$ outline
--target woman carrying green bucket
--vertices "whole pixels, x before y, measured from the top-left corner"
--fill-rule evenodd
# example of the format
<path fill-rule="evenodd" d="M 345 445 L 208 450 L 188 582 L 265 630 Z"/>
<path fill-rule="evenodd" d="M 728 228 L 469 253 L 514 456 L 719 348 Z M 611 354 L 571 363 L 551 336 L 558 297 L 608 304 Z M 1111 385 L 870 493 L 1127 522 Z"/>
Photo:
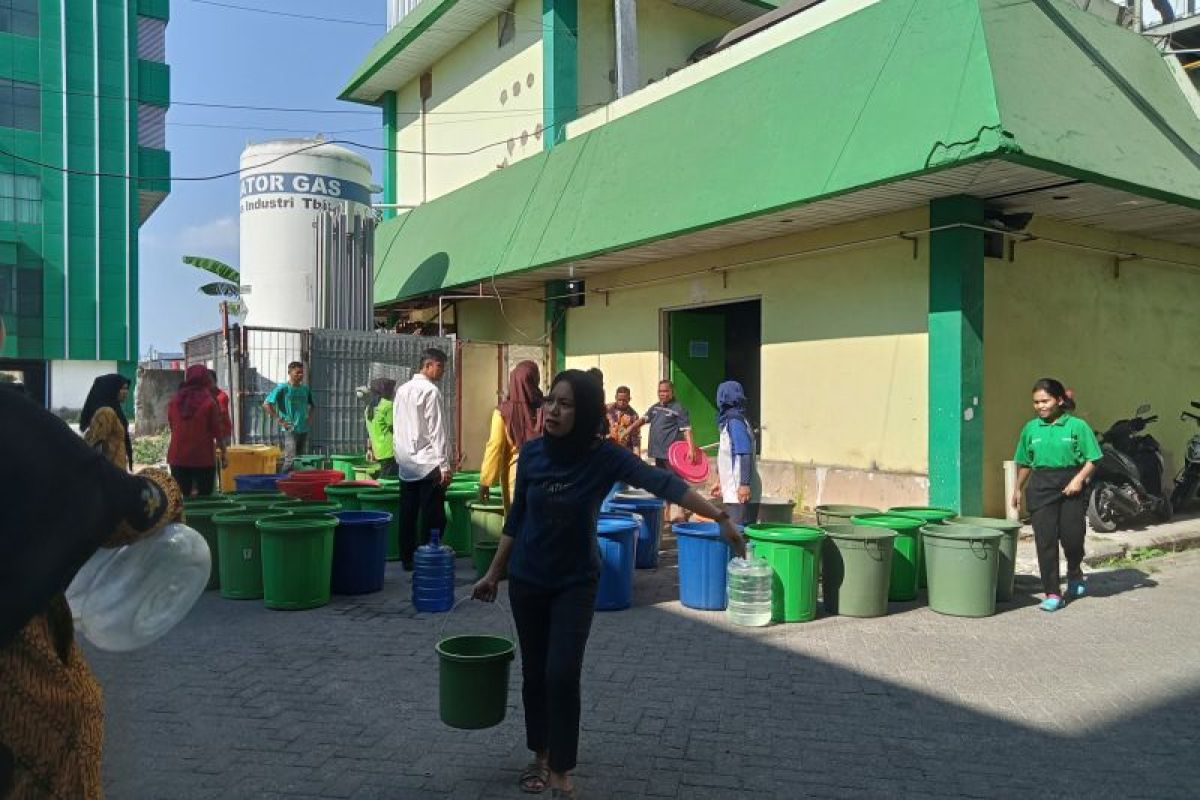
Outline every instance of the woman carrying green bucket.
<path fill-rule="evenodd" d="M 544 407 L 544 435 L 529 441 L 521 448 L 512 502 L 499 548 L 488 572 L 473 588 L 475 598 L 494 602 L 500 580 L 508 573 L 509 596 L 522 655 L 523 689 L 527 745 L 536 758 L 519 777 L 520 789 L 534 794 L 550 788 L 554 797 L 575 798 L 570 771 L 576 766 L 580 711 L 580 674 L 594 610 L 601 564 L 596 528 L 600 505 L 614 483 L 622 482 L 651 491 L 664 499 L 719 522 L 722 534 L 736 555 L 745 556 L 744 540 L 729 518 L 674 475 L 648 466 L 630 451 L 602 437 L 605 420 L 602 389 L 595 379 L 575 369 L 557 375 Z"/>

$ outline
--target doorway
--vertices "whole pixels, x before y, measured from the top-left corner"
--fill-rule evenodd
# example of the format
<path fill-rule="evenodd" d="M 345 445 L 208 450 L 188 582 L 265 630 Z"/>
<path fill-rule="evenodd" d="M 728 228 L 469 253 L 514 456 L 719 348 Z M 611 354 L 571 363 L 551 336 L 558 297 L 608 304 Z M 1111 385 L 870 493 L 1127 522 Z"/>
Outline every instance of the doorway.
<path fill-rule="evenodd" d="M 761 348 L 761 300 L 754 300 L 666 311 L 666 354 L 669 377 L 675 385 L 676 398 L 689 411 L 695 443 L 702 447 L 718 442 L 716 396 L 717 386 L 726 379 L 741 382 L 747 396 L 747 414 L 753 427 L 760 426 Z"/>

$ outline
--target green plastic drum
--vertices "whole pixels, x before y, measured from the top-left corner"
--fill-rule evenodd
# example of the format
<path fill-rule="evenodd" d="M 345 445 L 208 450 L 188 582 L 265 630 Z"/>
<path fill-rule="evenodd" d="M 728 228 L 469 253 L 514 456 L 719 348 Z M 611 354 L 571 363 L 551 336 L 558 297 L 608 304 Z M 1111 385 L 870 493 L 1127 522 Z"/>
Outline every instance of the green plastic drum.
<path fill-rule="evenodd" d="M 929 578 L 929 605 L 932 610 L 947 615 L 967 617 L 985 617 L 995 614 L 999 560 L 999 541 L 1005 536 L 1004 532 L 990 528 L 955 525 L 930 525 L 925 528 L 923 538 Z"/>
<path fill-rule="evenodd" d="M 330 456 L 331 464 L 331 469 L 341 471 L 347 481 L 351 481 L 355 480 L 355 472 L 356 468 L 365 468 L 368 463 L 365 455 L 353 454 L 335 454 Z"/>
<path fill-rule="evenodd" d="M 218 539 L 220 593 L 222 597 L 235 600 L 258 599 L 263 597 L 263 578 L 261 554 L 261 538 L 256 524 L 260 519 L 286 516 L 269 512 L 265 509 L 246 509 L 244 510 L 224 511 L 213 516 L 213 521 L 217 527 Z"/>
<path fill-rule="evenodd" d="M 295 457 L 293 461 L 293 468 L 296 470 L 321 469 L 327 468 L 327 458 L 323 455 L 316 454 L 312 455 L 303 455 Z"/>
<path fill-rule="evenodd" d="M 246 507 L 249 511 L 266 510 L 278 503 L 288 500 L 288 496 L 280 492 L 266 492 L 262 493 L 233 493 L 226 496 L 231 498 L 235 504 Z"/>
<path fill-rule="evenodd" d="M 386 557 L 388 561 L 400 560 L 399 531 L 400 522 L 399 515 L 399 500 L 400 494 L 398 488 L 379 488 L 358 493 L 359 504 L 362 511 L 371 511 L 386 512 L 391 514 L 391 520 L 388 525 Z"/>
<path fill-rule="evenodd" d="M 847 524 L 831 524 L 823 527 L 828 537 L 822 551 L 822 582 L 824 607 L 827 613 L 855 617 L 877 617 L 887 614 L 888 596 L 896 532 L 879 527 Z"/>
<path fill-rule="evenodd" d="M 379 488 L 390 489 L 399 489 L 402 481 L 398 478 L 380 478 L 378 480 Z"/>
<path fill-rule="evenodd" d="M 377 489 L 379 486 L 358 484 L 350 485 L 333 484 L 326 487 L 325 492 L 327 499 L 341 504 L 341 510 L 350 511 L 361 510 L 358 495 L 364 491 Z"/>
<path fill-rule="evenodd" d="M 292 499 L 279 502 L 269 507 L 271 511 L 282 513 L 332 513 L 342 510 L 341 504 L 337 502 L 328 500 L 312 500 Z"/>
<path fill-rule="evenodd" d="M 449 637 L 437 642 L 436 649 L 439 659 L 439 709 L 442 722 L 451 727 L 470 730 L 492 727 L 503 721 L 507 708 L 510 665 L 516 655 L 513 641 L 503 637 L 474 635 Z"/>
<path fill-rule="evenodd" d="M 851 521 L 853 525 L 865 525 L 889 529 L 896 533 L 896 537 L 893 541 L 894 551 L 891 568 L 888 599 L 892 601 L 914 601 L 918 594 L 918 579 L 922 558 L 922 552 L 920 546 L 920 528 L 927 523 L 921 518 L 899 514 L 883 513 L 854 516 Z"/>
<path fill-rule="evenodd" d="M 298 516 L 290 514 L 280 517 L 261 518 L 257 523 L 262 539 L 262 577 L 264 605 L 271 609 L 294 610 L 308 609 L 325 605 L 329 602 L 334 535 L 338 520 L 331 515 L 317 516 Z"/>
<path fill-rule="evenodd" d="M 939 524 L 945 520 L 955 516 L 957 512 L 951 509 L 940 507 L 916 506 L 900 506 L 889 509 L 887 513 L 896 513 L 920 518 L 929 523 Z M 927 587 L 926 565 L 923 555 L 923 546 L 920 540 L 920 534 L 918 530 L 918 548 L 922 553 L 918 567 L 918 587 L 923 588 Z"/>
<path fill-rule="evenodd" d="M 1004 535 L 999 541 L 999 559 L 996 600 L 1001 601 L 1011 601 L 1014 593 L 1016 554 L 1021 524 L 1017 521 L 995 518 L 973 517 L 955 517 L 941 523 L 949 526 L 962 525 L 994 529 L 1001 531 Z"/>
<path fill-rule="evenodd" d="M 184 506 L 184 522 L 201 534 L 208 545 L 211 557 L 211 570 L 206 590 L 220 589 L 220 552 L 218 528 L 212 517 L 222 512 L 245 511 L 244 507 L 227 502 L 223 503 L 192 504 Z"/>
<path fill-rule="evenodd" d="M 766 559 L 774 573 L 772 592 L 772 622 L 799 622 L 810 621 L 816 617 L 821 552 L 825 534 L 821 529 L 809 526 L 766 523 L 749 525 L 744 531 L 753 543 L 754 555 Z"/>
<path fill-rule="evenodd" d="M 839 524 L 849 524 L 852 517 L 865 514 L 880 513 L 880 509 L 865 506 L 828 504 L 819 505 L 814 509 L 818 525 L 823 528 L 828 525 Z"/>
<path fill-rule="evenodd" d="M 452 483 L 446 493 L 445 507 L 446 519 L 446 529 L 442 541 L 454 549 L 456 557 L 464 557 L 471 556 L 473 539 L 472 534 L 471 511 L 467 504 L 478 499 L 478 484 L 473 487 L 456 486 Z"/>
<path fill-rule="evenodd" d="M 474 565 L 476 569 L 477 576 L 480 580 L 490 567 L 498 548 L 498 543 L 490 540 L 487 540 L 474 543 L 472 556 Z"/>
<path fill-rule="evenodd" d="M 502 502 L 498 500 L 478 501 L 467 502 L 467 507 L 470 513 L 471 535 L 471 542 L 492 541 L 499 542 L 503 530 L 504 520 L 504 511 Z"/>

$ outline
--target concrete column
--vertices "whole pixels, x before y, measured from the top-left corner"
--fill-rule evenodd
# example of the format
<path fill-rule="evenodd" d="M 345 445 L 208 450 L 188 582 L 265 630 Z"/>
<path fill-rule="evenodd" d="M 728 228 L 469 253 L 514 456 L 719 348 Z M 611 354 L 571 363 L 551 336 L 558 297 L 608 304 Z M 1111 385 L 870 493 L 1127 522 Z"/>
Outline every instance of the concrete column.
<path fill-rule="evenodd" d="M 638 41 L 637 36 L 637 9 L 636 0 L 614 0 L 616 81 L 616 92 L 618 97 L 625 96 L 639 89 Z"/>

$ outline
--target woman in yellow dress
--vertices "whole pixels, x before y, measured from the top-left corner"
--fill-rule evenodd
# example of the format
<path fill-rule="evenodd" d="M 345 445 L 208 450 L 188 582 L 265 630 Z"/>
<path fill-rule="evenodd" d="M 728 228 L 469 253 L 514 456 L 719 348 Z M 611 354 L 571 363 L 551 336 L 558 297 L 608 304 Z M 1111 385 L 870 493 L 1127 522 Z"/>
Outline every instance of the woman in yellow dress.
<path fill-rule="evenodd" d="M 484 453 L 480 479 L 480 498 L 489 498 L 491 486 L 501 485 L 503 504 L 506 514 L 511 502 L 511 494 L 515 479 L 519 451 L 525 442 L 541 435 L 543 394 L 540 388 L 540 372 L 535 362 L 526 360 L 518 363 L 509 376 L 508 394 L 505 400 L 493 411 L 489 439 Z"/>

